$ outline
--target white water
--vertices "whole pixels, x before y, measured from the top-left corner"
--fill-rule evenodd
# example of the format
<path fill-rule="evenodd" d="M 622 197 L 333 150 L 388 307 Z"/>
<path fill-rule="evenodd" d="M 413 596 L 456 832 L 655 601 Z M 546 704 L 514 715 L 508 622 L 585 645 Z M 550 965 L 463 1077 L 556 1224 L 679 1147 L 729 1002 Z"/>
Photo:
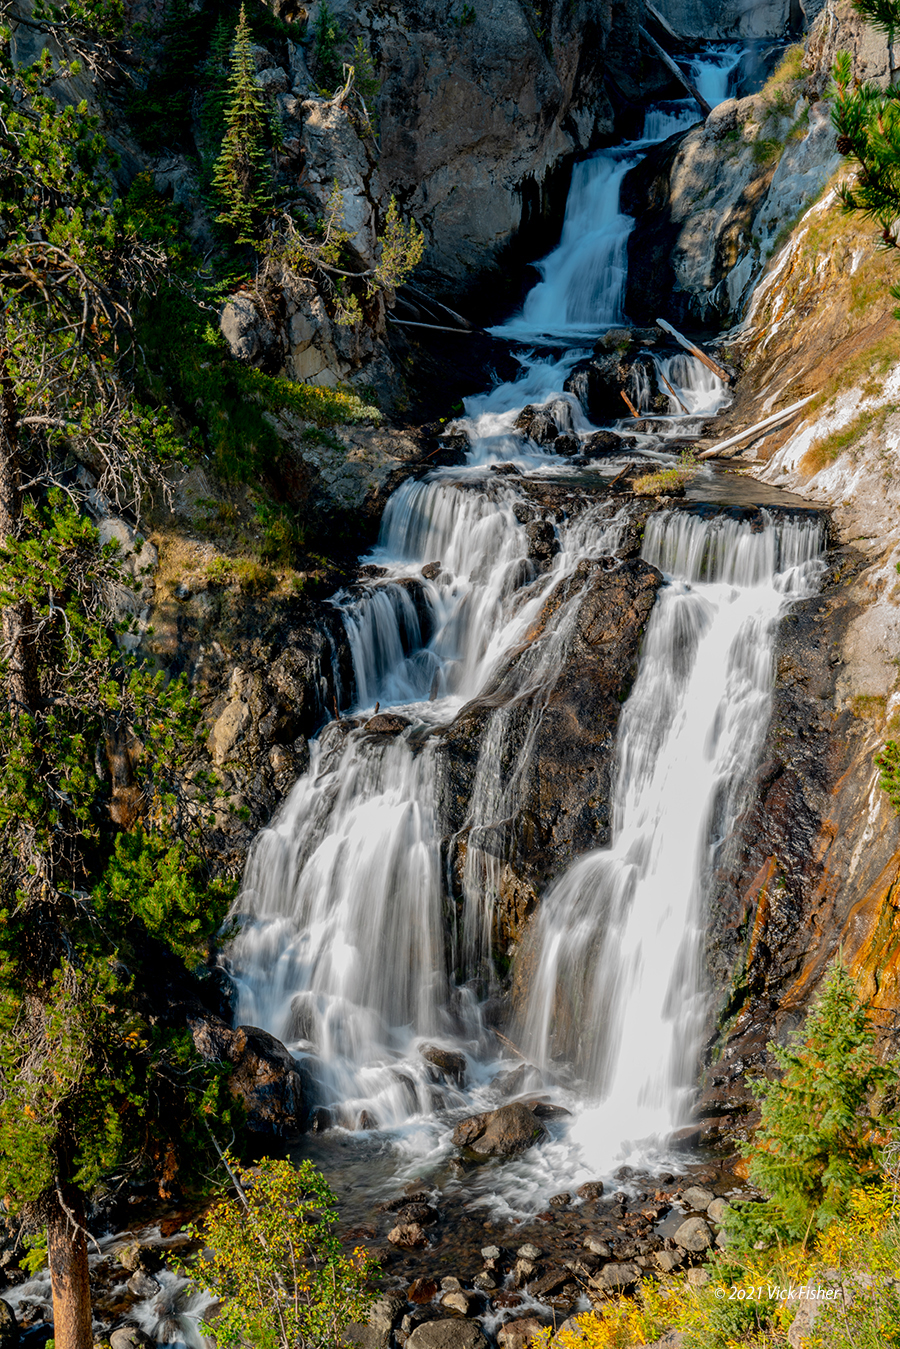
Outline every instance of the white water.
<path fill-rule="evenodd" d="M 546 702 L 564 658 L 581 597 L 576 590 L 530 642 L 527 637 L 549 594 L 582 560 L 615 552 L 625 522 L 609 502 L 552 521 L 558 552 L 541 570 L 529 559 L 525 522 L 536 515 L 520 482 L 489 473 L 490 465 L 515 464 L 527 477 L 566 475 L 572 468 L 514 426 L 525 404 L 546 408 L 560 431 L 586 438 L 593 429 L 575 395 L 561 386 L 601 330 L 622 319 L 628 220 L 618 211 L 618 184 L 649 141 L 598 154 L 575 169 L 560 246 L 541 264 L 542 280 L 502 334 L 537 343 L 549 333 L 564 339 L 555 354 L 522 353 L 520 378 L 468 399 L 460 423 L 471 441 L 469 467 L 407 482 L 390 498 L 373 561 L 384 574 L 336 597 L 350 641 L 355 688 L 346 698 L 352 720 L 329 724 L 313 745 L 310 768 L 252 850 L 239 907 L 244 927 L 232 950 L 240 1022 L 262 1025 L 284 1040 L 309 1071 L 318 1100 L 343 1127 L 386 1130 L 399 1168 L 416 1175 L 447 1157 L 452 1119 L 497 1104 L 510 1062 L 482 1020 L 481 997 L 491 989 L 491 911 L 500 880 L 493 839 L 514 827 Z M 669 576 L 651 620 L 638 679 L 622 715 L 614 846 L 575 863 L 542 901 L 534 987 L 519 1028 L 534 1061 L 519 1089 L 549 1085 L 579 1117 L 570 1129 L 554 1125 L 552 1142 L 468 1185 L 500 1214 L 542 1204 L 561 1184 L 609 1170 L 638 1140 L 657 1139 L 681 1122 L 695 1049 L 701 914 L 707 883 L 766 727 L 774 631 L 783 606 L 814 583 L 815 530 L 769 521 L 762 531 L 682 513 L 648 525 L 644 555 Z M 446 783 L 439 736 L 466 702 L 488 691 L 492 701 L 478 746 L 457 915 L 449 902 L 441 840 Z M 660 428 L 687 435 L 726 401 L 726 387 L 692 356 L 650 354 L 631 391 L 643 408 L 663 374 L 674 390 Z M 418 1051 L 431 1041 L 467 1052 L 467 1090 L 439 1082 Z M 391 739 L 364 729 L 376 703 L 407 718 L 407 728 Z M 685 104 L 647 118 L 654 135 L 668 135 L 693 116 Z M 663 439 L 642 434 L 640 453 L 670 461 Z M 722 51 L 712 63 L 723 95 L 734 53 Z M 527 721 L 512 738 L 514 702 L 528 706 Z M 427 581 L 420 569 L 437 561 L 441 570 Z"/>
<path fill-rule="evenodd" d="M 545 896 L 526 959 L 536 960 L 519 1042 L 535 1063 L 547 1069 L 558 1058 L 574 1066 L 596 1106 L 580 1119 L 576 1134 L 601 1167 L 628 1141 L 660 1139 L 684 1121 L 693 1075 L 697 1025 L 703 1008 L 699 967 L 704 898 L 758 755 L 770 712 L 773 644 L 778 619 L 789 601 L 813 593 L 820 572 L 821 530 L 817 522 L 769 523 L 760 533 L 746 523 L 676 513 L 650 518 L 642 554 L 669 577 L 651 616 L 638 677 L 620 723 L 613 846 L 581 858 Z"/>

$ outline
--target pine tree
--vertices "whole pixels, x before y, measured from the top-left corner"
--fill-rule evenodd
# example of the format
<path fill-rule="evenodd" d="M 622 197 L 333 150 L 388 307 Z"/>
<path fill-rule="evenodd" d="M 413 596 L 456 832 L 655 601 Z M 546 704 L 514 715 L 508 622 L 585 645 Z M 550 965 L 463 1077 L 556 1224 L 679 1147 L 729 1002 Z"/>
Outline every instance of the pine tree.
<path fill-rule="evenodd" d="M 226 131 L 213 173 L 213 187 L 224 208 L 216 219 L 234 230 L 237 243 L 251 243 L 259 237 L 262 221 L 272 206 L 272 179 L 270 155 L 267 146 L 269 123 L 264 97 L 255 82 L 255 64 L 251 49 L 251 34 L 242 3 L 233 44 L 225 114 Z"/>
<path fill-rule="evenodd" d="M 873 1110 L 875 1096 L 898 1080 L 894 1066 L 881 1064 L 876 1053 L 876 1035 L 850 975 L 840 963 L 834 964 L 801 1029 L 787 1047 L 768 1044 L 782 1075 L 778 1081 L 760 1080 L 750 1085 L 762 1102 L 760 1125 L 743 1150 L 749 1161 L 749 1178 L 767 1197 L 766 1202 L 740 1208 L 728 1231 L 732 1237 L 750 1242 L 800 1239 L 827 1225 L 842 1210 L 854 1188 L 881 1177 L 881 1152 L 889 1122 Z"/>
<path fill-rule="evenodd" d="M 859 171 L 855 183 L 844 185 L 839 191 L 846 211 L 858 211 L 874 220 L 880 228 L 882 244 L 889 247 L 898 247 L 897 221 L 900 216 L 900 89 L 891 82 L 884 90 L 873 84 L 862 84 L 853 78 L 851 55 L 840 51 L 833 66 L 832 121 L 836 131 L 838 151 L 858 161 Z M 889 53 L 900 26 L 900 0 L 856 0 L 855 8 L 886 36 Z"/>

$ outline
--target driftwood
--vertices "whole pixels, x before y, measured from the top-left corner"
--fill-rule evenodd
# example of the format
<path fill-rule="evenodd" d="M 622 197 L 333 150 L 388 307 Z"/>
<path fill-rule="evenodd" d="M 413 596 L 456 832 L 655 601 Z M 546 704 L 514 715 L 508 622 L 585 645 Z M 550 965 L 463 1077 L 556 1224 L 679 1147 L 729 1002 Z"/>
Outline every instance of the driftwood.
<path fill-rule="evenodd" d="M 708 116 L 712 110 L 711 106 L 700 93 L 677 64 L 643 26 L 639 26 L 639 33 L 671 73 L 682 85 L 697 103 L 704 117 Z"/>
<path fill-rule="evenodd" d="M 733 446 L 758 434 L 773 428 L 781 422 L 787 420 L 815 396 L 809 395 L 758 423 L 740 432 L 726 440 L 700 453 L 697 458 L 701 460 L 708 459 Z"/>
<path fill-rule="evenodd" d="M 656 7 L 649 0 L 645 0 L 645 7 L 647 11 L 658 26 L 669 38 L 678 44 L 682 41 L 674 31 L 669 23 Z"/>
<path fill-rule="evenodd" d="M 672 396 L 685 414 L 688 414 L 688 409 L 678 395 L 675 389 L 662 373 L 660 369 L 657 372 L 661 381 L 669 391 Z"/>
<path fill-rule="evenodd" d="M 439 311 L 447 315 L 458 323 L 463 330 L 472 330 L 474 325 L 467 319 L 446 305 L 418 289 L 408 282 L 403 284 L 402 291 L 407 293 L 419 301 L 427 308 Z"/>
<path fill-rule="evenodd" d="M 695 356 L 708 368 L 726 383 L 730 381 L 730 374 L 722 367 L 716 363 L 701 349 L 680 333 L 669 323 L 658 317 L 656 321 L 658 326 L 675 338 L 676 342 Z"/>
<path fill-rule="evenodd" d="M 439 325 L 420 322 L 398 318 L 392 315 L 388 315 L 388 321 L 399 325 L 426 329 L 459 335 L 472 335 L 473 330 Z"/>
<path fill-rule="evenodd" d="M 635 419 L 639 419 L 640 415 L 638 411 L 635 408 L 624 389 L 620 390 L 621 396 L 629 409 L 630 413 Z"/>

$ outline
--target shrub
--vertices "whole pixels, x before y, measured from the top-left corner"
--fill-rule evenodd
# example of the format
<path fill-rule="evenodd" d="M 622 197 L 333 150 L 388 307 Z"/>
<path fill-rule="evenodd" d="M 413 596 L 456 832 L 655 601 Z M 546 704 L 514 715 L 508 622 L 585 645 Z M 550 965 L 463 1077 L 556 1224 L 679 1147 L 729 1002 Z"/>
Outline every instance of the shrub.
<path fill-rule="evenodd" d="M 367 1288 L 377 1266 L 361 1248 L 346 1256 L 332 1230 L 337 1219 L 336 1196 L 310 1161 L 304 1159 L 296 1169 L 290 1161 L 263 1158 L 255 1168 L 243 1170 L 231 1156 L 225 1159 L 236 1185 L 236 1196 L 220 1200 L 207 1214 L 201 1226 L 189 1229 L 192 1236 L 206 1244 L 194 1267 L 193 1275 L 222 1301 L 214 1322 L 202 1328 L 222 1347 L 252 1344 L 264 1349 L 342 1349 L 345 1329 L 351 1322 L 364 1320 L 375 1295 Z"/>

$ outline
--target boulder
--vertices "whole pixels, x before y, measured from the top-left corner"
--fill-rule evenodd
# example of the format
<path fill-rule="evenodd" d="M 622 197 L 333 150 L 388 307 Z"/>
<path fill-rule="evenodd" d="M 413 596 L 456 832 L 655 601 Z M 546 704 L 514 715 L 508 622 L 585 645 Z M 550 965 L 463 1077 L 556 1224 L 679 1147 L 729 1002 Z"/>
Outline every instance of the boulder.
<path fill-rule="evenodd" d="M 715 1197 L 712 1191 L 704 1187 L 698 1186 L 691 1186 L 682 1193 L 681 1200 L 685 1207 L 696 1212 L 706 1212 Z"/>
<path fill-rule="evenodd" d="M 233 356 L 246 364 L 259 364 L 266 358 L 276 342 L 276 334 L 271 324 L 249 293 L 241 293 L 231 298 L 224 306 L 220 316 L 220 328 Z"/>
<path fill-rule="evenodd" d="M 527 405 L 516 419 L 515 427 L 523 432 L 530 440 L 539 445 L 549 445 L 560 435 L 560 429 L 548 410 Z"/>
<path fill-rule="evenodd" d="M 368 732 L 395 735 L 400 733 L 412 724 L 409 719 L 398 714 L 386 713 L 380 713 L 367 720 L 363 728 Z"/>
<path fill-rule="evenodd" d="M 20 1340 L 20 1329 L 13 1310 L 7 1302 L 0 1298 L 0 1349 L 15 1349 Z"/>
<path fill-rule="evenodd" d="M 706 1210 L 708 1219 L 720 1226 L 725 1220 L 726 1216 L 731 1210 L 731 1206 L 725 1198 L 715 1198 L 710 1204 Z"/>
<path fill-rule="evenodd" d="M 498 1109 L 465 1119 L 458 1124 L 454 1130 L 452 1140 L 456 1146 L 464 1148 L 480 1157 L 511 1156 L 524 1151 L 547 1137 L 547 1132 L 543 1125 L 527 1107 L 520 1103 L 511 1103 Z"/>
<path fill-rule="evenodd" d="M 460 1088 L 465 1085 L 467 1066 L 467 1060 L 463 1053 L 432 1045 L 425 1045 L 420 1048 L 421 1057 L 440 1070 L 442 1074 Z"/>
<path fill-rule="evenodd" d="M 607 1259 L 611 1258 L 612 1253 L 608 1243 L 595 1236 L 589 1236 L 584 1239 L 584 1247 L 590 1252 L 602 1258 Z"/>
<path fill-rule="evenodd" d="M 416 1223 L 425 1226 L 431 1225 L 438 1221 L 440 1215 L 437 1209 L 425 1203 L 419 1202 L 407 1203 L 397 1211 L 397 1222 L 401 1224 Z"/>
<path fill-rule="evenodd" d="M 702 1252 L 713 1244 L 713 1235 L 708 1225 L 702 1218 L 694 1217 L 688 1219 L 678 1227 L 674 1234 L 674 1241 L 685 1250 L 695 1253 Z"/>
<path fill-rule="evenodd" d="M 395 1293 L 388 1293 L 379 1297 L 372 1306 L 366 1324 L 353 1323 L 344 1330 L 344 1338 L 347 1344 L 359 1349 L 388 1349 L 391 1344 L 392 1331 L 405 1304 L 402 1295 Z"/>
<path fill-rule="evenodd" d="M 599 1199 L 604 1193 L 604 1186 L 602 1181 L 592 1181 L 581 1184 L 576 1192 L 578 1197 L 582 1199 L 586 1202 L 593 1202 Z"/>
<path fill-rule="evenodd" d="M 497 1341 L 501 1349 L 529 1349 L 534 1336 L 544 1329 L 543 1323 L 534 1315 L 527 1315 L 504 1323 L 497 1332 Z"/>
<path fill-rule="evenodd" d="M 109 1338 L 110 1349 L 141 1349 L 154 1343 L 148 1335 L 136 1325 L 128 1324 L 117 1328 L 110 1333 Z"/>
<path fill-rule="evenodd" d="M 406 1342 L 406 1349 L 489 1349 L 488 1342 L 479 1325 L 476 1322 L 453 1317 L 425 1322 L 414 1329 Z"/>
<path fill-rule="evenodd" d="M 413 1222 L 411 1223 L 399 1223 L 388 1232 L 387 1240 L 392 1244 L 401 1248 L 410 1250 L 424 1247 L 428 1245 L 428 1237 L 421 1224 Z"/>
<path fill-rule="evenodd" d="M 595 1287 L 610 1292 L 616 1292 L 623 1291 L 632 1287 L 640 1280 L 642 1271 L 635 1262 L 613 1262 L 606 1265 L 592 1280 Z"/>
<path fill-rule="evenodd" d="M 301 1131 L 307 1120 L 308 1110 L 304 1097 L 304 1085 L 295 1061 L 283 1044 L 267 1032 L 252 1026 L 229 1027 L 217 1018 L 205 1017 L 190 1020 L 195 1047 L 206 1060 L 229 1063 L 232 1069 L 229 1084 L 232 1094 L 242 1102 L 247 1112 L 247 1128 L 258 1134 L 288 1136 Z"/>

